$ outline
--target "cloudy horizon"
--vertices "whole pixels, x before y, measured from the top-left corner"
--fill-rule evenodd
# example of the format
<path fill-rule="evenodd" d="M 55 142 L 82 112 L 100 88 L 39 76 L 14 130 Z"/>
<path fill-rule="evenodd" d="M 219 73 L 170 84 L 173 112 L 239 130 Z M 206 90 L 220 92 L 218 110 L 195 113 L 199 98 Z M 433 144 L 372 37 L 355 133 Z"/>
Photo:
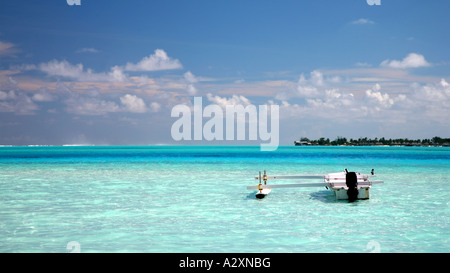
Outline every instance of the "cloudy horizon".
<path fill-rule="evenodd" d="M 151 3 L 137 1 L 134 5 L 129 2 L 85 1 L 79 6 L 70 6 L 64 1 L 32 3 L 21 1 L 6 1 L 1 3 L 0 22 L 3 27 L 0 32 L 0 145 L 53 145 L 76 144 L 105 145 L 198 144 L 238 145 L 242 142 L 174 141 L 171 137 L 171 126 L 176 119 L 171 116 L 171 109 L 178 104 L 192 105 L 195 96 L 202 96 L 204 104 L 280 105 L 280 145 L 290 145 L 301 137 L 334 139 L 338 136 L 356 139 L 360 137 L 411 138 L 450 137 L 450 57 L 448 49 L 450 20 L 446 14 L 450 6 L 448 1 L 421 2 L 417 1 L 382 2 L 381 6 L 371 6 L 362 0 L 344 4 L 333 1 L 286 1 L 282 6 L 270 1 L 213 3 L 206 1 L 178 1 Z M 260 145 L 258 140 L 243 143 Z"/>

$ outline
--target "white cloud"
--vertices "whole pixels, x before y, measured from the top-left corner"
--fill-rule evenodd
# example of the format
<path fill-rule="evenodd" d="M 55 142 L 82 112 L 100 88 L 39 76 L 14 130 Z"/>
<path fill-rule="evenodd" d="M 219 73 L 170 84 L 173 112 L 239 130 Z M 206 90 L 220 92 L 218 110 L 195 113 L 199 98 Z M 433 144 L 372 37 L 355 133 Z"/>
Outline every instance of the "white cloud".
<path fill-rule="evenodd" d="M 0 56 L 3 55 L 7 55 L 12 54 L 18 51 L 16 49 L 14 44 L 8 42 L 4 42 L 0 41 Z"/>
<path fill-rule="evenodd" d="M 11 91 L 8 92 L 0 91 L 0 112 L 12 112 L 19 115 L 26 115 L 33 114 L 39 109 L 37 105 L 33 102 L 31 98 L 27 96 L 24 92 Z"/>
<path fill-rule="evenodd" d="M 381 89 L 380 85 L 377 83 L 372 89 L 368 89 L 365 93 L 366 97 L 373 101 L 379 105 L 385 108 L 389 108 L 390 107 L 394 104 L 394 100 L 386 93 L 382 94 L 379 90 Z"/>
<path fill-rule="evenodd" d="M 186 87 L 188 94 L 192 96 L 196 94 L 197 93 L 197 89 L 195 88 L 194 83 L 198 82 L 197 78 L 189 71 L 188 70 L 185 74 L 184 72 L 184 77 L 187 82 L 187 87 Z"/>
<path fill-rule="evenodd" d="M 249 105 L 252 103 L 247 98 L 241 95 L 233 95 L 231 98 L 227 99 L 226 97 L 214 96 L 210 93 L 207 94 L 207 99 L 211 102 L 216 104 L 225 109 L 227 105 L 243 105 L 244 107 Z"/>
<path fill-rule="evenodd" d="M 295 117 L 303 116 L 303 114 L 306 110 L 306 106 L 301 106 L 297 104 L 291 104 L 287 101 L 283 100 L 281 101 L 280 110 L 280 118 L 284 118 Z M 278 104 L 273 101 L 274 100 L 269 100 L 268 103 L 270 105 L 274 105 Z"/>
<path fill-rule="evenodd" d="M 448 118 L 450 115 L 450 84 L 445 79 L 441 79 L 439 82 L 431 83 L 423 85 L 415 84 L 411 87 L 412 93 L 405 101 L 405 105 L 411 112 L 411 116 L 427 120 L 427 122 L 438 122 L 448 127 Z"/>
<path fill-rule="evenodd" d="M 115 67 L 112 67 L 110 72 L 106 75 L 107 81 L 119 82 L 123 82 L 128 81 L 128 79 L 127 75 L 125 75 L 122 68 L 118 66 L 113 66 Z"/>
<path fill-rule="evenodd" d="M 441 79 L 440 83 L 429 84 L 421 86 L 415 88 L 414 96 L 416 101 L 417 100 L 430 102 L 432 107 L 436 107 L 445 106 L 449 109 L 450 105 L 450 85 L 445 79 Z"/>
<path fill-rule="evenodd" d="M 308 85 L 298 85 L 297 88 L 297 95 L 300 97 L 308 98 L 313 97 L 315 97 L 319 95 L 319 91 L 317 87 Z"/>
<path fill-rule="evenodd" d="M 127 63 L 124 70 L 131 71 L 156 71 L 161 70 L 178 69 L 182 68 L 182 66 L 178 59 L 171 59 L 164 50 L 160 49 L 156 49 L 154 53 L 148 57 L 144 57 L 141 61 L 135 64 L 131 63 Z"/>
<path fill-rule="evenodd" d="M 323 90 L 323 94 L 321 97 L 313 98 L 306 98 L 306 104 L 292 104 L 285 100 L 281 100 L 280 111 L 280 118 L 296 118 L 307 119 L 308 121 L 317 120 L 327 120 L 333 123 L 337 121 L 348 120 L 365 114 L 360 111 L 360 106 L 354 95 L 350 93 L 343 92 L 335 88 L 331 89 Z M 268 102 L 273 104 L 273 100 Z"/>
<path fill-rule="evenodd" d="M 161 105 L 160 104 L 156 102 L 152 102 L 150 105 L 150 108 L 152 112 L 159 112 L 161 108 Z"/>
<path fill-rule="evenodd" d="M 0 91 L 0 100 L 2 100 L 15 99 L 16 97 L 15 91 L 11 90 L 8 92 L 4 91 Z"/>
<path fill-rule="evenodd" d="M 197 90 L 193 84 L 188 84 L 187 87 L 187 91 L 189 95 L 194 96 L 197 92 Z"/>
<path fill-rule="evenodd" d="M 114 102 L 110 101 L 104 100 L 99 97 L 100 93 L 95 90 L 81 94 L 73 90 L 73 84 L 67 85 L 64 83 L 57 83 L 56 87 L 57 89 L 57 93 L 60 94 L 61 98 L 66 106 L 65 110 L 69 113 L 77 115 L 105 115 L 111 113 L 122 111 L 121 107 Z"/>
<path fill-rule="evenodd" d="M 160 49 L 156 49 L 154 54 L 144 58 L 136 64 L 128 63 L 124 66 L 114 66 L 107 72 L 96 73 L 92 69 L 84 68 L 83 64 L 72 64 L 65 60 L 62 61 L 54 60 L 38 65 L 22 65 L 17 67 L 17 69 L 26 70 L 39 70 L 51 76 L 56 76 L 68 78 L 83 82 L 126 82 L 130 80 L 124 71 L 152 71 L 182 68 L 181 63 L 176 59 L 174 60 L 167 56 L 166 52 Z M 92 48 L 84 48 L 77 51 L 78 52 L 89 52 L 94 53 L 99 51 Z M 2 46 L 7 50 L 11 44 L 2 43 L 0 46 L 0 54 L 1 52 Z"/>
<path fill-rule="evenodd" d="M 52 101 L 55 99 L 48 91 L 44 89 L 39 89 L 37 93 L 35 93 L 32 97 L 33 100 L 39 102 L 47 102 Z"/>
<path fill-rule="evenodd" d="M 66 61 L 65 60 L 60 62 L 56 60 L 52 60 L 52 61 L 45 63 L 40 64 L 39 69 L 44 72 L 52 76 L 60 76 L 74 78 L 78 78 L 85 73 L 90 75 L 93 71 L 84 72 L 83 69 L 83 64 L 73 65 Z"/>
<path fill-rule="evenodd" d="M 311 106 L 319 111 L 327 110 L 332 109 L 335 111 L 334 114 L 328 113 L 332 115 L 338 115 L 339 112 L 344 112 L 350 109 L 347 107 L 355 106 L 355 101 L 353 93 L 346 93 L 342 92 L 337 89 L 330 89 L 325 91 L 325 96 L 322 98 L 311 99 L 307 99 L 308 105 Z"/>
<path fill-rule="evenodd" d="M 323 73 L 319 70 L 315 70 L 310 73 L 310 77 L 307 79 L 303 73 L 300 76 L 298 81 L 296 85 L 290 85 L 285 83 L 284 85 L 290 88 L 277 94 L 275 98 L 281 100 L 286 100 L 293 97 L 310 98 L 323 97 L 324 94 L 327 87 L 341 82 L 341 78 L 337 76 L 329 77 L 324 77 Z"/>
<path fill-rule="evenodd" d="M 306 84 L 311 84 L 315 86 L 323 86 L 324 84 L 323 74 L 320 71 L 316 70 L 315 70 L 310 73 L 310 80 L 308 81 L 306 81 L 303 74 L 301 76 L 299 80 L 299 84 L 301 85 Z"/>
<path fill-rule="evenodd" d="M 371 64 L 364 62 L 358 62 L 354 64 L 356 65 L 354 66 L 361 67 L 371 67 Z"/>
<path fill-rule="evenodd" d="M 360 24 L 358 25 L 367 24 L 374 24 L 374 21 L 372 21 L 366 18 L 361 18 L 357 20 L 351 22 L 351 24 Z"/>
<path fill-rule="evenodd" d="M 388 59 L 383 61 L 380 65 L 381 66 L 393 68 L 398 69 L 412 68 L 425 67 L 432 65 L 426 61 L 423 55 L 422 55 L 415 53 L 411 53 L 401 61 L 397 60 L 390 60 Z"/>
<path fill-rule="evenodd" d="M 10 90 L 8 91 L 0 91 L 0 112 L 10 112 L 14 113 L 18 115 L 27 115 L 34 114 L 39 108 L 37 104 L 33 100 L 27 93 L 20 89 L 18 89 L 18 82 L 11 77 L 8 77 L 7 81 L 3 82 L 0 88 L 5 88 Z"/>
<path fill-rule="evenodd" d="M 144 101 L 140 98 L 134 95 L 126 94 L 120 98 L 121 103 L 124 105 L 126 110 L 130 112 L 137 113 L 143 113 L 147 111 L 146 105 Z"/>
<path fill-rule="evenodd" d="M 82 64 L 73 65 L 65 60 L 61 61 L 53 60 L 46 63 L 41 63 L 37 68 L 51 76 L 58 76 L 65 77 L 73 79 L 80 81 L 105 82 L 123 82 L 128 80 L 127 76 L 123 73 L 123 69 L 121 67 L 117 66 L 112 67 L 110 73 L 95 73 L 92 69 L 88 69 L 84 70 L 84 68 Z"/>
<path fill-rule="evenodd" d="M 306 103 L 298 104 L 282 100 L 280 104 L 280 118 L 292 118 L 307 121 L 312 124 L 340 124 L 352 122 L 354 124 L 378 124 L 378 129 L 382 130 L 389 128 L 395 131 L 395 128 L 403 128 L 402 126 L 407 124 L 415 128 L 420 128 L 421 124 L 426 125 L 433 124 L 438 127 L 443 128 L 448 127 L 448 116 L 450 116 L 450 85 L 446 79 L 442 79 L 434 83 L 422 84 L 416 83 L 412 85 L 402 93 L 391 90 L 384 90 L 378 83 L 363 92 L 359 91 L 357 95 L 353 95 L 353 93 L 336 89 L 328 89 L 323 92 L 323 96 L 314 98 L 307 98 Z"/>
<path fill-rule="evenodd" d="M 197 79 L 190 71 L 186 71 L 188 72 L 184 73 L 184 78 L 185 78 L 187 82 L 191 83 L 195 83 L 199 81 Z"/>
<path fill-rule="evenodd" d="M 78 50 L 77 49 L 76 53 L 97 53 L 100 51 L 94 48 L 82 48 Z"/>
<path fill-rule="evenodd" d="M 81 115 L 104 115 L 108 113 L 118 112 L 122 109 L 115 103 L 110 101 L 107 101 L 96 98 L 80 97 L 74 96 L 66 100 L 67 109 L 66 109 L 69 113 Z"/>

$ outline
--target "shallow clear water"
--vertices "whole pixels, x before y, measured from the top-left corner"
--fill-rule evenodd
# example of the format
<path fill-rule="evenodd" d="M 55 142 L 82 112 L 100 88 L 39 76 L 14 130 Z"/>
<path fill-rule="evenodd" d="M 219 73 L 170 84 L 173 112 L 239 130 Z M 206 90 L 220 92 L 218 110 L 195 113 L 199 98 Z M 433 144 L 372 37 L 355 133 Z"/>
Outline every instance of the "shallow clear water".
<path fill-rule="evenodd" d="M 368 252 L 449 252 L 450 148 L 395 147 L 281 147 L 275 152 L 261 152 L 259 146 L 92 146 L 88 147 L 0 147 L 0 252 L 66 252 L 76 250 L 83 252 Z M 246 189 L 247 185 L 256 184 L 253 178 L 259 171 L 267 170 L 269 174 L 324 174 L 344 170 L 368 173 L 374 168 L 378 179 L 385 180 L 384 184 L 372 186 L 370 199 L 353 202 L 335 200 L 334 193 L 323 188 L 274 189 L 268 197 L 262 200 L 255 199 L 252 191 Z M 79 249 L 72 249 L 70 244 L 75 244 Z"/>

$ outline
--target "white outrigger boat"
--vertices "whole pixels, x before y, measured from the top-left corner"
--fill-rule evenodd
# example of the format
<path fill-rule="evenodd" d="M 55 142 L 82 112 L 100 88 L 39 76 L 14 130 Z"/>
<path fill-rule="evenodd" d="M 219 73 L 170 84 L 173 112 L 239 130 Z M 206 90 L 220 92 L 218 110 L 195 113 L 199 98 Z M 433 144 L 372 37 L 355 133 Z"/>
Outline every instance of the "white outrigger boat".
<path fill-rule="evenodd" d="M 371 180 L 372 177 L 375 177 L 373 168 L 370 175 L 353 172 L 348 172 L 346 168 L 344 172 L 330 173 L 326 175 L 295 175 L 273 176 L 268 176 L 265 170 L 263 176 L 260 171 L 258 176 L 254 178 L 259 180 L 259 184 L 255 185 L 247 186 L 247 189 L 252 190 L 257 190 L 255 197 L 261 199 L 268 195 L 272 189 L 277 188 L 308 187 L 325 187 L 333 191 L 337 200 L 346 200 L 353 201 L 359 199 L 369 199 L 369 190 L 373 184 L 380 184 L 384 182 L 381 180 Z M 323 182 L 305 183 L 277 184 L 267 184 L 267 181 L 272 179 L 323 179 Z"/>

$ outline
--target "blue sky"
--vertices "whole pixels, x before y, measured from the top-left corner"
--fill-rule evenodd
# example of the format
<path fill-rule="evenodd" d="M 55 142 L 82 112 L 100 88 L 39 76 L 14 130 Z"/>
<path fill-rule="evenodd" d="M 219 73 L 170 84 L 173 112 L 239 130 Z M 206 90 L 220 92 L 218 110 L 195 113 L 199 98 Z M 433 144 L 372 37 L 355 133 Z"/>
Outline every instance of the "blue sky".
<path fill-rule="evenodd" d="M 0 144 L 143 144 L 176 143 L 170 137 L 170 126 L 176 120 L 169 115 L 173 105 L 192 104 L 193 96 L 203 96 L 205 103 L 280 104 L 280 144 L 289 145 L 301 136 L 313 138 L 345 136 L 349 138 L 368 137 L 387 137 L 430 138 L 437 135 L 448 138 L 450 129 L 447 119 L 450 113 L 449 1 L 381 1 L 381 5 L 371 6 L 364 0 L 334 1 L 169 1 L 82 1 L 80 6 L 69 6 L 65 0 L 51 1 L 7 1 L 0 2 Z"/>

